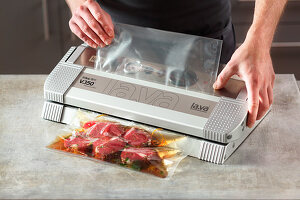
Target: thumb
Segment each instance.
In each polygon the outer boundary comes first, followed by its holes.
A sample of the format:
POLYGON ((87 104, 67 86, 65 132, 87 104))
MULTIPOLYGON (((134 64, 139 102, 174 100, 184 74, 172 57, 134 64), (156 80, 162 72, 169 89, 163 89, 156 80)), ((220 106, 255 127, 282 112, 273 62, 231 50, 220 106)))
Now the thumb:
POLYGON ((236 73, 236 69, 230 64, 230 61, 221 72, 218 77, 216 81, 213 85, 213 88, 216 89, 222 89, 226 84, 231 77, 236 73))

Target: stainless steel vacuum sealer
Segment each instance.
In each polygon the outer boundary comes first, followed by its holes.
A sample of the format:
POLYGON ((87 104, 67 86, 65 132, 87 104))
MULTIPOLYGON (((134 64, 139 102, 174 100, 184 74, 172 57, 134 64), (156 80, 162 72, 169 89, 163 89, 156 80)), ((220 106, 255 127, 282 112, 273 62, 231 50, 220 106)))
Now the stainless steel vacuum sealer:
POLYGON ((188 135, 190 147, 189 155, 212 163, 222 164, 232 154, 258 124, 258 120, 253 128, 246 127, 247 113, 247 95, 243 81, 231 79, 225 88, 215 92, 212 87, 217 75, 222 42, 218 40, 133 26, 121 24, 116 24, 115 29, 116 35, 115 40, 110 46, 100 49, 93 49, 84 44, 70 49, 49 75, 44 86, 44 96, 45 100, 42 117, 56 122, 69 123, 77 109, 80 108, 142 123, 170 130, 182 134, 188 135))

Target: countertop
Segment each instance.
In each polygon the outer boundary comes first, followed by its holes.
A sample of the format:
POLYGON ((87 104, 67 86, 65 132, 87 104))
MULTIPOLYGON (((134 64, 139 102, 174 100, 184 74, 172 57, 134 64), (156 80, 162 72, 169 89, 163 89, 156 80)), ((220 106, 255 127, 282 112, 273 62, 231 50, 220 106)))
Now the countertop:
POLYGON ((300 198, 300 96, 296 81, 293 75, 276 75, 274 94, 274 102, 272 110, 267 116, 230 158, 222 165, 217 165, 202 161, 195 158, 187 157, 180 163, 173 177, 167 180, 125 169, 51 151, 45 148, 64 125, 44 120, 40 117, 43 104, 43 85, 46 75, 0 75, 0 198, 94 198, 138 198, 142 199, 159 198, 219 198, 300 198))

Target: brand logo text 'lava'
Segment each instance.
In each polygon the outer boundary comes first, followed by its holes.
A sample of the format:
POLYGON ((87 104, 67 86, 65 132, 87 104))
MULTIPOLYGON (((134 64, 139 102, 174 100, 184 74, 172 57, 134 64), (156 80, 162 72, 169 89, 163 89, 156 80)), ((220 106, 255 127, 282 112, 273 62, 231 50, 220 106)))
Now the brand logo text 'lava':
POLYGON ((200 105, 196 103, 193 103, 191 106, 191 110, 193 110, 203 112, 207 112, 209 110, 209 106, 200 105))

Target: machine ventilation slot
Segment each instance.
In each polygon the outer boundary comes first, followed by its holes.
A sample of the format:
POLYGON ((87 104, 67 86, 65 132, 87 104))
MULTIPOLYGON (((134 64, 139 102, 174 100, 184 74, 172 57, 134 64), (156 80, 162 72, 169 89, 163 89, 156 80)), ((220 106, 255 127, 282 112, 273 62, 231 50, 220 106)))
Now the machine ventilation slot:
POLYGON ((42 114, 42 118, 53 121, 58 122, 60 123, 63 110, 63 105, 58 104, 49 102, 45 102, 44 105, 42 114))
POLYGON ((223 157, 225 156, 223 155, 225 151, 225 146, 204 141, 201 147, 200 155, 200 159, 206 161, 211 162, 217 164, 222 164, 224 160, 223 157))

